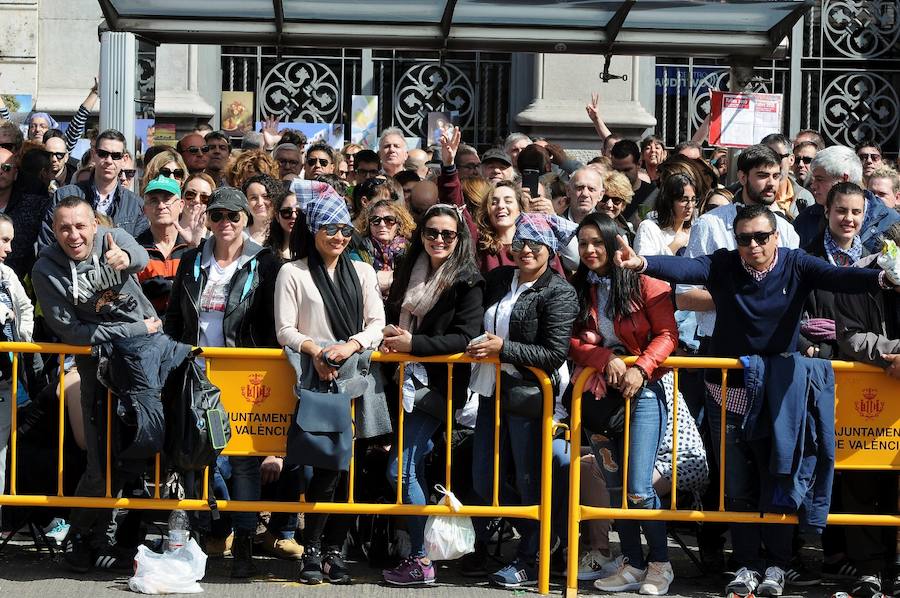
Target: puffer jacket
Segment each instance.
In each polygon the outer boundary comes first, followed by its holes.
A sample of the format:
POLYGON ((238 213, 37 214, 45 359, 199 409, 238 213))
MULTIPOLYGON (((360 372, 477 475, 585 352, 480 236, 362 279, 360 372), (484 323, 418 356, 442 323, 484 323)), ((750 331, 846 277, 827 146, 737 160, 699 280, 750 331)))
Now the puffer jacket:
MULTIPOLYGON (((500 361, 516 366, 526 378, 535 379, 528 366, 538 368, 550 376, 556 391, 559 382, 557 371, 567 358, 571 333, 578 308, 577 296, 573 287, 549 267, 533 285, 519 296, 510 316, 509 329, 509 338, 504 341, 499 357, 500 361)), ((510 290, 513 277, 517 269, 509 265, 493 269, 487 273, 484 305, 486 309, 500 301, 510 290)))
MULTIPOLYGON (((678 330, 674 315, 670 286, 664 282, 642 274, 641 279, 641 289, 643 308, 625 317, 617 317, 613 323, 616 335, 631 355, 639 356, 635 364, 647 373, 651 382, 659 379, 669 370, 659 366, 676 348, 678 340, 678 330)), ((586 326, 576 328, 570 341, 570 354, 576 365, 595 368, 599 372, 604 372, 607 365, 616 355, 611 349, 585 342, 577 336, 584 330, 598 331, 597 301, 596 292, 591 292, 591 312, 586 326)))
MULTIPOLYGON (((280 263, 268 248, 264 248, 248 238, 244 239, 243 253, 239 258, 239 265, 232 279, 225 310, 223 326, 226 347, 280 347, 275 335, 274 304, 275 283, 280 263)), ((196 345, 200 339, 199 318, 200 298, 207 279, 207 273, 202 265, 212 253, 214 238, 210 237, 198 247, 187 252, 182 256, 172 289, 163 327, 166 333, 182 342, 196 345)))

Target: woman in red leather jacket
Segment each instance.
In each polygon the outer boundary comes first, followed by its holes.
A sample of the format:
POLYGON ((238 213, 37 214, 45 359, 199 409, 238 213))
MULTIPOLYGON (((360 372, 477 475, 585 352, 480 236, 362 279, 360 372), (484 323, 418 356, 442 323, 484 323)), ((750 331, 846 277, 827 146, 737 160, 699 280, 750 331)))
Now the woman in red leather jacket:
MULTIPOLYGON (((570 344, 570 355, 577 366, 572 379, 585 367, 593 367, 598 371, 588 382, 582 402, 582 416, 596 459, 605 478, 612 506, 621 506, 622 490, 621 462, 624 455, 624 401, 630 401, 627 494, 630 508, 659 509, 661 501, 653 487, 653 472, 658 450, 666 430, 667 413, 664 390, 659 380, 667 371, 659 366, 675 349, 678 337, 669 285, 661 281, 615 267, 611 260, 616 248, 617 226, 607 215, 592 213, 582 221, 577 232, 581 263, 572 280, 579 297, 580 309, 570 344), (620 355, 637 355, 637 362, 627 368, 620 355)), ((616 573, 595 582, 597 589, 614 592, 627 591, 653 595, 665 595, 674 576, 668 560, 665 521, 618 520, 616 524, 624 557, 616 573), (650 554, 643 555, 640 536, 642 530, 646 538, 650 554)))

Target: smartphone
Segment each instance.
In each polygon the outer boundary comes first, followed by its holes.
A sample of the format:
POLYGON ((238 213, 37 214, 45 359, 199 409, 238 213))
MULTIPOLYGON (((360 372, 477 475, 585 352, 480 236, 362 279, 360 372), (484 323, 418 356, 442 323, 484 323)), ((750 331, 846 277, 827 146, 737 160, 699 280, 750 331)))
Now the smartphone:
POLYGON ((532 198, 538 198, 538 189, 540 173, 535 169, 523 169, 522 174, 522 187, 528 189, 532 198))
POLYGON ((487 333, 484 333, 479 336, 474 338, 470 341, 469 340, 468 346, 471 346, 482 342, 488 340, 489 337, 488 337, 487 333))
POLYGON ((383 328, 382 333, 384 337, 392 336, 396 336, 401 334, 399 330, 396 325, 390 324, 383 328))

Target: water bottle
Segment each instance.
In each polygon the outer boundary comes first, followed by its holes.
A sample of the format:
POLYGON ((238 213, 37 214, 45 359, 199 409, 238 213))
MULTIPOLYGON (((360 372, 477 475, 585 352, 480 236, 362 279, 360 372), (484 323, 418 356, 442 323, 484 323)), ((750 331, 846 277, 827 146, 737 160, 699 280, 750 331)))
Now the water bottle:
POLYGON ((168 522, 168 544, 167 551, 173 551, 182 548, 187 543, 189 532, 189 522, 187 514, 184 510, 176 509, 171 512, 168 522))

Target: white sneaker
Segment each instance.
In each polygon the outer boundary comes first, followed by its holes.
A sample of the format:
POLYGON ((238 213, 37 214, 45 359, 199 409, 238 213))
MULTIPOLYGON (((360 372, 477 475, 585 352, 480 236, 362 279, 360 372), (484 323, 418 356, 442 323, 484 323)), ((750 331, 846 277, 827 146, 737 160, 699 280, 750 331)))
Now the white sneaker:
POLYGON ((620 554, 614 559, 610 561, 603 565, 601 572, 600 578, 604 578, 609 577, 615 574, 621 567, 625 561, 625 556, 620 554))
POLYGON ((671 583, 674 579, 674 572, 669 562, 649 562, 646 574, 644 581, 639 590, 639 594, 658 596, 667 594, 671 583))
POLYGON ((607 556, 598 550, 588 550, 579 561, 578 574, 578 580, 582 581, 589 580, 596 580, 608 576, 603 573, 604 565, 613 561, 612 556, 607 556))
POLYGON ((68 533, 70 527, 63 518, 54 518, 43 530, 46 537, 55 540, 60 546, 68 533))
POLYGON ((594 587, 602 591, 613 592, 634 591, 640 588, 645 578, 646 573, 646 569, 642 570, 629 565, 627 559, 623 559, 622 565, 614 575, 600 579, 594 582, 594 587))

